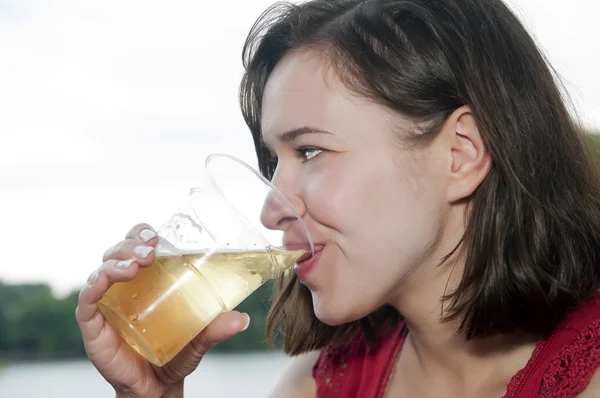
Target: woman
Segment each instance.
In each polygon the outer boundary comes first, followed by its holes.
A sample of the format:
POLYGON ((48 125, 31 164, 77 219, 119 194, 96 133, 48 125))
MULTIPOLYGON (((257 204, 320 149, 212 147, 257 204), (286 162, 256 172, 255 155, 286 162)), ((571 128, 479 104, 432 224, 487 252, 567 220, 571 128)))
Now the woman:
MULTIPOLYGON (((299 5, 275 6, 263 15, 251 31, 244 50, 245 72, 240 93, 242 110, 253 137, 261 169, 288 197, 305 221, 316 243, 315 261, 303 264, 281 281, 268 320, 269 336, 283 330, 286 352, 297 357, 273 393, 274 397, 588 397, 600 395, 600 376, 595 375, 600 362, 600 305, 596 297, 600 282, 600 180, 581 131, 569 115, 550 68, 523 26, 500 0, 315 0, 299 5)), ((105 253, 104 263, 81 292, 77 316, 89 358, 121 397, 182 397, 184 377, 193 371, 208 348, 246 328, 250 319, 237 312, 222 314, 172 362, 158 370, 131 352, 97 312, 95 304, 111 282, 133 279, 138 268, 152 264, 156 235, 149 225, 138 225, 128 233, 127 239, 105 253)), ((268 227, 286 229, 288 216, 281 214, 264 218, 268 227)))

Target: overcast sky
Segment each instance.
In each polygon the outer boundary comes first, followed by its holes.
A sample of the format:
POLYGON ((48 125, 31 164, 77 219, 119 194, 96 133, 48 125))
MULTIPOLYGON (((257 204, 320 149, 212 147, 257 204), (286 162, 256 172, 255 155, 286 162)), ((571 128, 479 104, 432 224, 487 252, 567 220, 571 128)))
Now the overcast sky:
MULTIPOLYGON (((263 0, 194 1, 190 0, 0 0, 0 221, 0 244, 3 250, 0 279, 11 282, 36 281, 50 283, 59 295, 79 286, 100 262, 104 249, 121 239, 130 226, 144 220, 159 226, 196 181, 205 156, 213 151, 228 152, 256 165, 251 141, 237 104, 237 89, 242 70, 241 50, 246 34, 255 19, 273 1, 263 0)), ((562 76, 585 123, 600 128, 600 6, 589 0, 513 0, 510 4, 517 10, 562 76)))

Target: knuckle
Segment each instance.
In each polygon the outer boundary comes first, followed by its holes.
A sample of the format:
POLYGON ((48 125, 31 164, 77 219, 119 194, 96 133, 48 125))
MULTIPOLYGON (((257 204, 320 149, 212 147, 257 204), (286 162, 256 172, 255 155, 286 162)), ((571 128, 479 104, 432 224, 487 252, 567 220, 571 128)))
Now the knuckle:
POLYGON ((203 334, 197 337, 196 339, 192 340, 190 344, 195 352, 195 354, 201 357, 205 355, 211 347, 212 345, 208 340, 205 335, 206 334, 203 334))
POLYGON ((116 259, 109 259, 103 263, 99 269, 99 274, 106 274, 107 271, 111 269, 115 268, 115 266, 118 262, 120 260, 116 259))
POLYGON ((129 256, 133 255, 133 249, 140 243, 132 239, 127 239, 118 243, 108 250, 104 257, 103 256, 103 261, 108 261, 116 259, 122 259, 129 256))
POLYGON ((81 323, 81 313, 82 309, 81 308, 81 304, 78 304, 76 307, 74 312, 76 320, 77 320, 78 324, 81 323))
POLYGON ((76 314, 78 313, 78 309, 82 299, 82 297, 87 287, 88 286, 85 286, 81 289, 80 290, 78 296, 78 304, 76 308, 76 314))
POLYGON ((114 256, 118 251, 119 250, 122 243, 123 242, 120 242, 108 248, 105 252, 103 256, 103 260, 104 262, 108 260, 114 256))

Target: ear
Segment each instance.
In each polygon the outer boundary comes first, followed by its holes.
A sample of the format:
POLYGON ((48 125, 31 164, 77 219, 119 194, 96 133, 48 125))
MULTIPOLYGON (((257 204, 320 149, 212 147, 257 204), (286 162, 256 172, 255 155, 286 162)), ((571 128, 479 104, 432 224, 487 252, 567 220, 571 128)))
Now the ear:
POLYGON ((470 107, 464 106, 455 111, 447 120, 442 129, 442 133, 448 146, 450 157, 448 172, 447 199, 451 202, 456 202, 467 198, 472 195, 488 174, 492 164, 492 159, 481 137, 477 124, 470 107))

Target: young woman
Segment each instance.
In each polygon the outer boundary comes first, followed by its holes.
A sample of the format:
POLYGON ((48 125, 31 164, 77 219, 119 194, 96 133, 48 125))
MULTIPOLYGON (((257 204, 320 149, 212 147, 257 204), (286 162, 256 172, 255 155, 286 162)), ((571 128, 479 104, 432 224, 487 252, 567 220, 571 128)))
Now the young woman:
MULTIPOLYGON (((302 216, 316 244, 317 254, 281 281, 269 317, 268 334, 284 332, 285 352, 298 357, 272 394, 276 397, 600 397, 600 376, 594 376, 600 363, 600 244, 600 178, 577 122, 570 117, 551 69, 520 22, 500 0, 314 0, 297 5, 277 5, 267 11, 252 29, 244 50, 245 72, 240 93, 242 110, 254 139, 261 170, 281 189, 302 216)), ((184 377, 193 371, 208 348, 244 329, 250 320, 238 312, 222 314, 166 367, 156 369, 129 350, 97 311, 96 302, 112 282, 133 279, 139 267, 152 264, 156 233, 146 224, 133 227, 125 240, 107 251, 103 264, 82 290, 77 315, 89 358, 121 397, 182 397, 184 377)), ((293 234, 294 226, 288 214, 269 214, 264 224, 293 234)))

